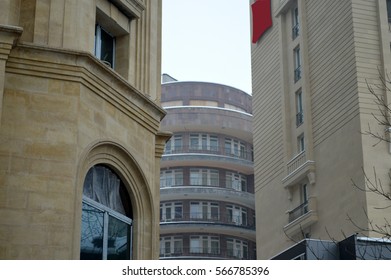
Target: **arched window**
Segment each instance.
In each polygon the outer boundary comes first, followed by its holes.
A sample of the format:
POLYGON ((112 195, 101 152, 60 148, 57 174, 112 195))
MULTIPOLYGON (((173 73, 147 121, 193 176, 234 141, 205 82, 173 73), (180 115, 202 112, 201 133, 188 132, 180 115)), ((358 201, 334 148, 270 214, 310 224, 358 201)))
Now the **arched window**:
POLYGON ((118 176, 111 170, 105 166, 98 165, 93 167, 88 171, 83 188, 83 196, 82 211, 80 259, 131 259, 132 219, 132 212, 129 195, 124 185, 118 176))

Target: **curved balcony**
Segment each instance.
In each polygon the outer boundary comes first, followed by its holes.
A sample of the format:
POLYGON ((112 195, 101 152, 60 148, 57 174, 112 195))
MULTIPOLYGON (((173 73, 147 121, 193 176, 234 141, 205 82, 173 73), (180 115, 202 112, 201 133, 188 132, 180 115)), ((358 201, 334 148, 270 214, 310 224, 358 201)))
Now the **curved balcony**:
POLYGON ((176 213, 174 217, 168 218, 164 216, 161 218, 160 225, 160 234, 179 233, 177 232, 186 233, 193 233, 197 232, 202 233, 208 233, 223 234, 247 239, 255 242, 255 224, 250 223, 247 216, 244 218, 242 214, 236 215, 229 215, 226 213, 222 213, 218 211, 212 212, 208 212, 194 212, 176 213), (181 230, 177 230, 179 226, 181 230))
POLYGON ((194 166, 198 165, 218 168, 223 167, 240 172, 245 174, 249 174, 253 173, 253 151, 241 150, 233 152, 219 148, 211 149, 193 149, 189 146, 182 146, 172 150, 166 150, 162 157, 161 168, 164 168, 176 166, 188 166, 190 164, 194 166))
POLYGON ((252 115, 247 113, 230 109, 215 107, 189 106, 176 106, 174 107, 164 107, 167 112, 166 116, 162 121, 161 125, 165 130, 174 132, 181 131, 189 131, 187 130, 202 132, 208 132, 228 135, 252 143, 252 115))
POLYGON ((222 234, 230 236, 234 236, 240 238, 249 240, 255 242, 256 236, 255 225, 244 225, 236 224, 227 220, 225 223, 223 218, 222 221, 216 221, 209 219, 196 219, 190 220, 190 218, 187 220, 183 218, 181 219, 176 219, 169 222, 160 222, 160 234, 185 233, 192 234, 196 233, 203 234, 222 234))
POLYGON ((164 250, 160 250, 159 258, 162 259, 188 259, 186 258, 193 259, 221 259, 244 260, 251 260, 255 258, 249 254, 246 250, 232 249, 226 249, 207 247, 184 247, 176 249, 174 252, 167 252, 164 250))
POLYGON ((188 186, 177 186, 161 188, 160 191, 160 197, 161 201, 176 200, 182 200, 190 198, 196 200, 212 200, 228 202, 229 203, 242 205, 250 208, 255 209, 255 199, 254 194, 247 192, 243 191, 239 191, 231 188, 215 186, 199 186, 192 185, 188 186))

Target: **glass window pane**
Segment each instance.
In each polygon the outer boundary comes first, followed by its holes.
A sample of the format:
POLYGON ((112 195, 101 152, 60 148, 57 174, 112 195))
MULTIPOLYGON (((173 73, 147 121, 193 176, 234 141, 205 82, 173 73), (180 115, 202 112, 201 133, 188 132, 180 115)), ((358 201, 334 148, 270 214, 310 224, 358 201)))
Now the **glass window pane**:
POLYGON ((175 207, 175 218, 177 219, 181 219, 182 217, 182 206, 178 206, 180 205, 176 206, 175 207))
POLYGON ((114 57, 113 58, 114 50, 114 38, 102 29, 101 32, 101 60, 106 61, 111 64, 109 65, 112 67, 113 67, 114 57))
POLYGON ((131 226, 124 222, 113 217, 109 216, 108 241, 108 247, 107 260, 129 260, 131 256, 130 255, 130 246, 131 226))
POLYGON ((103 251, 103 212, 83 202, 82 207, 82 213, 81 236, 81 242, 80 259, 97 260, 101 260, 103 251))

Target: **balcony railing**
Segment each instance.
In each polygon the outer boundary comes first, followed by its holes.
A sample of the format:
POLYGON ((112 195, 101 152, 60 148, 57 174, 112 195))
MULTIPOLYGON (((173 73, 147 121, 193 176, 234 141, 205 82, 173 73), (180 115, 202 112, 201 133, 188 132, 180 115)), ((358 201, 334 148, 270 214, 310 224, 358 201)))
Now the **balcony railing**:
POLYGON ((295 83, 301 79, 301 73, 302 75, 301 70, 301 66, 298 66, 294 71, 294 81, 295 83))
POLYGON ((190 257, 195 258, 199 257, 206 258, 231 259, 242 260, 246 260, 255 259, 255 256, 250 256, 248 250, 230 249, 225 249, 213 247, 185 247, 181 248, 175 248, 173 252, 166 251, 164 248, 160 250, 159 258, 179 258, 190 257))
POLYGON ((308 213, 308 201, 306 201, 300 205, 289 212, 289 222, 291 222, 304 215, 304 214, 308 213))
MULTIPOLYGON (((209 178, 207 179, 190 179, 190 183, 185 185, 188 187, 210 187, 223 188, 230 189, 238 191, 247 192, 247 184, 245 181, 235 180, 217 179, 213 178, 209 178)), ((164 188, 179 187, 185 186, 183 178, 164 178, 160 180, 160 188, 164 188)))
POLYGON ((304 118, 303 111, 299 112, 296 114, 296 126, 299 127, 302 123, 303 125, 304 118))
POLYGON ((220 213, 212 212, 192 212, 190 213, 176 213, 174 217, 169 217, 165 216, 161 217, 160 222, 163 223, 181 222, 208 223, 228 225, 238 227, 250 229, 255 229, 255 225, 249 223, 249 221, 242 219, 242 215, 235 215, 231 216, 227 215, 221 215, 220 213))
POLYGON ((305 151, 303 151, 297 155, 292 159, 288 162, 287 167, 288 174, 290 174, 305 163, 306 161, 306 155, 305 151))
POLYGON ((174 154, 193 153, 202 154, 206 154, 221 155, 230 157, 243 159, 251 161, 253 161, 253 151, 245 150, 241 149, 235 150, 230 150, 213 146, 208 146, 200 148, 197 148, 193 146, 179 146, 172 149, 168 149, 166 148, 164 153, 165 155, 174 154))

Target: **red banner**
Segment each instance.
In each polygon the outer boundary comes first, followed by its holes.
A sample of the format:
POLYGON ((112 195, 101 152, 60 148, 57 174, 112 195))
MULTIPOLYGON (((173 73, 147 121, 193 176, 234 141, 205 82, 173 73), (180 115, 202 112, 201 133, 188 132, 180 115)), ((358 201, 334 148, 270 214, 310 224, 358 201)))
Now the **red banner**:
POLYGON ((252 11, 252 20, 253 26, 252 42, 255 43, 259 40, 260 37, 264 34, 266 30, 272 26, 271 7, 271 0, 257 0, 257 1, 253 3, 251 7, 252 11))

